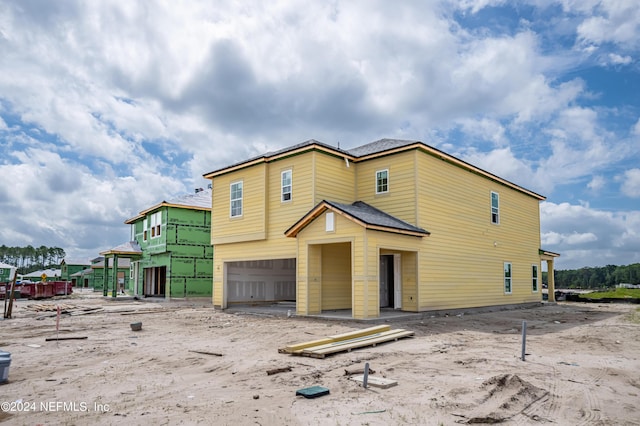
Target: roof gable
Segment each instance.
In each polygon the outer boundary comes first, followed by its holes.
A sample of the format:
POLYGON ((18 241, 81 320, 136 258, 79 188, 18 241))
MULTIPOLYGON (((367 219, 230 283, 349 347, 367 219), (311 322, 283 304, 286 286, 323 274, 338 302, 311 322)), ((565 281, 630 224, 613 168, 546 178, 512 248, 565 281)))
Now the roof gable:
POLYGON ((418 237, 429 236, 429 232, 386 213, 368 204, 361 201, 357 201, 352 204, 346 204, 323 200, 284 233, 288 237, 294 237, 307 226, 323 213, 328 210, 333 211, 350 220, 368 229, 414 236, 418 237))

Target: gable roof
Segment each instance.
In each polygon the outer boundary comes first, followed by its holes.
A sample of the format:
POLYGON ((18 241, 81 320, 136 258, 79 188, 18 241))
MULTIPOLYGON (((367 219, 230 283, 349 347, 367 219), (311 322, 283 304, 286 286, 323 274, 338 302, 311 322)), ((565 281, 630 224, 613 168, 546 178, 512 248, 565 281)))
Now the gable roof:
POLYGON ((136 241, 131 241, 119 245, 115 247, 105 251, 98 253, 103 256, 108 254, 117 255, 141 255, 142 251, 139 245, 136 241))
POLYGON ((273 152, 272 152, 204 174, 203 177, 208 179, 258 164, 265 163, 304 152, 317 151, 347 159, 355 163, 401 152, 416 149, 473 173, 484 177, 528 195, 539 200, 545 200, 545 197, 491 173, 417 140, 387 139, 381 139, 349 150, 345 150, 325 144, 313 139, 273 152))
POLYGON ((320 215, 327 210, 331 210, 356 223, 368 229, 402 234, 421 237, 431 234, 427 231, 386 213, 368 204, 361 201, 357 201, 352 204, 346 204, 323 200, 284 233, 288 237, 294 237, 320 215))
POLYGON ((331 155, 337 155, 341 157, 353 158, 348 152, 339 148, 321 142, 314 139, 311 139, 304 142, 278 150, 266 153, 210 172, 203 175, 203 177, 208 179, 240 169, 262 163, 273 161, 285 157, 309 151, 322 151, 331 155))
POLYGON ((205 189, 199 188, 195 193, 182 195, 168 200, 164 200, 142 211, 137 215, 125 221, 124 224, 130 224, 144 217, 148 213, 164 206, 200 210, 210 210, 212 206, 212 190, 209 188, 205 189))

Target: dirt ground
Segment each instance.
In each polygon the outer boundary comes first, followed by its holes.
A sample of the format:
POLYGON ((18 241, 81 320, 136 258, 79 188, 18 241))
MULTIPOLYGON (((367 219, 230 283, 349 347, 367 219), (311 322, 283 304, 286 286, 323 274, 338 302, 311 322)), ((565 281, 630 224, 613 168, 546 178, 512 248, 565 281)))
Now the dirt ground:
POLYGON ((640 425, 640 312, 637 305, 561 303, 530 308, 478 313, 441 313, 390 323, 391 327, 413 330, 415 337, 316 359, 277 353, 280 347, 373 326, 366 323, 219 311, 204 302, 172 302, 110 301, 94 295, 78 295, 70 298, 42 301, 17 300, 11 320, 0 321, 0 349, 12 353, 8 383, 0 386, 0 423, 15 425, 69 425, 106 424, 149 425, 202 424, 231 425, 439 425, 497 423, 509 425, 640 425), (345 369, 363 366, 367 361, 376 376, 396 381, 398 385, 388 388, 366 387, 345 376, 345 369), (296 390, 317 385, 330 389, 330 394, 310 400, 296 394, 296 390), (59 322, 59 337, 87 337, 79 340, 45 341, 56 336, 56 304, 64 310, 59 322), (522 321, 527 320, 527 360, 521 361, 522 321), (291 371, 268 375, 266 371, 291 366, 291 371), (131 331, 130 323, 142 322, 142 331, 131 331))

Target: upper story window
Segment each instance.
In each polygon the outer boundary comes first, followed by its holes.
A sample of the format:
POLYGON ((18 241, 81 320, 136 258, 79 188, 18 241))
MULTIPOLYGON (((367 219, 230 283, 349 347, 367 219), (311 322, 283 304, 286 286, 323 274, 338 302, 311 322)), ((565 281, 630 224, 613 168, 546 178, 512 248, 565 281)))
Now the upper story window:
POLYGON ((512 264, 509 262, 504 262, 504 293, 507 294, 511 294, 512 292, 512 264))
POLYGON ((155 238, 160 236, 161 234, 161 229, 162 213, 163 212, 159 211, 150 216, 150 230, 151 238, 155 238))
POLYGON ((491 223, 495 224, 499 224, 500 223, 499 202, 499 194, 495 192, 491 192, 491 223))
POLYGON ((281 173, 281 201, 285 202, 286 201, 290 201, 292 198, 292 170, 286 170, 281 173))
POLYGON ((388 190, 388 185, 389 173, 388 169, 376 171, 376 194, 387 193, 389 189, 388 190))
POLYGON ((148 237, 148 233, 147 228, 148 224, 148 220, 146 217, 143 221, 143 241, 147 241, 148 237))
POLYGON ((534 265, 536 264, 532 265, 532 292, 538 292, 538 265, 534 265))
POLYGON ((243 212, 243 182, 239 181, 231 184, 230 187, 230 217, 238 217, 242 216, 243 212))

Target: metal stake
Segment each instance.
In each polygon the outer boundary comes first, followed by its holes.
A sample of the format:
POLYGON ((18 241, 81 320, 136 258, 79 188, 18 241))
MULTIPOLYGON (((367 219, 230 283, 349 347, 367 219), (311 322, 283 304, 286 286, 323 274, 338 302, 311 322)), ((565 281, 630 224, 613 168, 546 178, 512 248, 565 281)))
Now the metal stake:
POLYGON ((526 321, 523 321, 522 326, 522 352, 521 357, 522 361, 525 361, 526 351, 526 321))
POLYGON ((368 383, 369 367, 369 363, 365 363, 363 379, 363 386, 366 390, 368 383))

